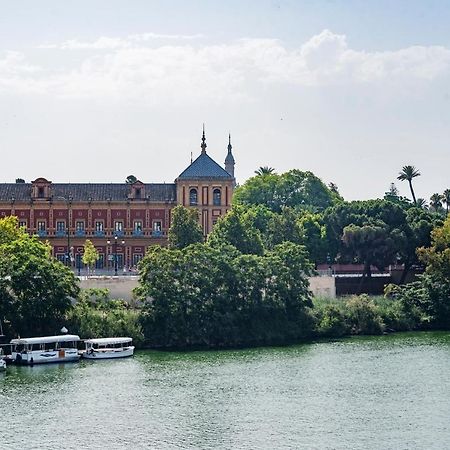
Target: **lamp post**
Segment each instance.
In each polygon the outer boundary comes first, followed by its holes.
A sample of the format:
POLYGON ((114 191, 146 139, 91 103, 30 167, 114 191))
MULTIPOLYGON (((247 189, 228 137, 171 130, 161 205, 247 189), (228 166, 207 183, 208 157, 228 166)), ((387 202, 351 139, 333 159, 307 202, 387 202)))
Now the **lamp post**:
MULTIPOLYGON (((116 234, 114 237, 113 247, 114 265, 114 273, 116 277, 118 274, 118 270, 117 251, 117 245, 119 245, 118 241, 118 237, 116 234)), ((120 245, 124 245, 126 241, 122 240, 121 240, 120 245)), ((107 240, 107 244, 110 245, 111 245, 111 240, 107 240)))
POLYGON ((77 264, 78 276, 82 275, 81 274, 81 252, 78 250, 77 264))

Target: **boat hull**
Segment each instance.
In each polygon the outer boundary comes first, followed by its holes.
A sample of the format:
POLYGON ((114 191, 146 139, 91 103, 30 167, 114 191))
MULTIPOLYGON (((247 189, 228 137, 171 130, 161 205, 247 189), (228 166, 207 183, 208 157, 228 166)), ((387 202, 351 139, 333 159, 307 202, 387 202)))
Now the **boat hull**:
POLYGON ((122 350, 120 349, 97 349, 93 351, 85 351, 80 355, 84 359, 96 360, 105 359, 111 359, 124 358, 128 357, 133 356, 134 352, 134 347, 129 347, 122 350))
POLYGON ((12 359, 16 364, 23 365, 29 365, 51 363, 75 362, 79 360, 80 356, 77 349, 64 349, 66 350, 52 351, 46 351, 42 352, 38 351, 30 351, 26 353, 17 354, 13 353, 12 355, 12 359))

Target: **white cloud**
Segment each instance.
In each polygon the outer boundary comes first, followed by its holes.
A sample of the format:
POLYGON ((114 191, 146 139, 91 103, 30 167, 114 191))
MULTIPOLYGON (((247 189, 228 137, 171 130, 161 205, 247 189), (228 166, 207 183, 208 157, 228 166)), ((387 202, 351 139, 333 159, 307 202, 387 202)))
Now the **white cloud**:
POLYGON ((291 85, 312 86, 379 83, 396 83, 400 86, 410 83, 429 82, 441 76, 448 76, 450 72, 450 50, 440 46, 414 46, 394 51, 368 52, 349 48, 346 37, 325 30, 310 39, 298 48, 287 48, 282 42, 272 39, 245 39, 222 45, 194 45, 186 42, 146 46, 147 41, 160 38, 188 41, 202 36, 164 35, 147 33, 120 38, 102 37, 92 42, 68 41, 47 48, 92 50, 80 62, 79 58, 73 63, 69 54, 57 57, 61 67, 51 69, 43 64, 41 68, 26 62, 25 56, 9 51, 4 59, 0 59, 0 90, 24 92, 47 92, 58 97, 70 97, 136 100, 157 104, 165 102, 190 104, 204 100, 209 102, 240 101, 258 92, 258 88, 272 83, 287 83, 291 85))
POLYGON ((182 40, 182 41, 198 39, 204 37, 202 34, 189 35, 169 34, 147 33, 129 35, 123 38, 113 38, 103 36, 93 41, 80 41, 76 39, 69 40, 56 44, 42 44, 36 48, 45 49, 76 50, 109 50, 114 49, 127 48, 141 44, 153 40, 182 40))

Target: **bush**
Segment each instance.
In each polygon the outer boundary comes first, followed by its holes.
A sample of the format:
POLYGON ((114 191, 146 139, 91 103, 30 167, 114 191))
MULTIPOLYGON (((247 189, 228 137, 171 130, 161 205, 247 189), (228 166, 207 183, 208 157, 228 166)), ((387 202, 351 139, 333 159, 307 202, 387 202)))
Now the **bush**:
POLYGON ((314 318, 314 333, 320 337, 340 337, 349 334, 350 330, 347 323, 342 301, 336 300, 314 299, 314 309, 311 311, 314 318))
POLYGON ((346 305, 347 320, 352 334, 371 334, 373 335, 382 333, 384 329, 383 321, 378 312, 375 304, 368 295, 363 294, 363 295, 353 297, 349 300, 347 300, 346 305))
POLYGON ((133 338, 134 343, 137 347, 143 343, 144 339, 140 322, 141 316, 139 310, 131 309, 125 301, 121 300, 109 300, 107 290, 87 290, 82 292, 78 301, 68 315, 68 323, 71 331, 78 334, 84 338, 92 338, 126 336, 133 338))

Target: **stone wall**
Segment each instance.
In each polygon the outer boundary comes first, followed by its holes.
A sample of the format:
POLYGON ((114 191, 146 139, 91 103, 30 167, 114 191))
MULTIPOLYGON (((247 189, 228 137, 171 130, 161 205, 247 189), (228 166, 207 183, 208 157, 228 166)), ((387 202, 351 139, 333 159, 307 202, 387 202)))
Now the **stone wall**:
POLYGON ((101 289, 105 288, 109 290, 111 299, 122 299, 128 301, 133 300, 133 289, 138 286, 138 276, 120 276, 116 277, 110 276, 112 277, 80 277, 80 289, 90 289, 92 288, 101 289))
MULTIPOLYGON (((138 276, 124 276, 112 277, 80 277, 80 287, 83 289, 99 288, 103 289, 105 288, 109 290, 111 299, 122 299, 128 301, 133 300, 133 289, 138 286, 138 276)), ((310 288, 314 296, 321 296, 335 298, 336 294, 335 277, 318 276, 309 278, 310 288)))
POLYGON ((315 297, 321 297, 336 298, 336 289, 335 278, 331 276, 317 276, 315 277, 310 277, 309 280, 310 285, 310 289, 315 297))

